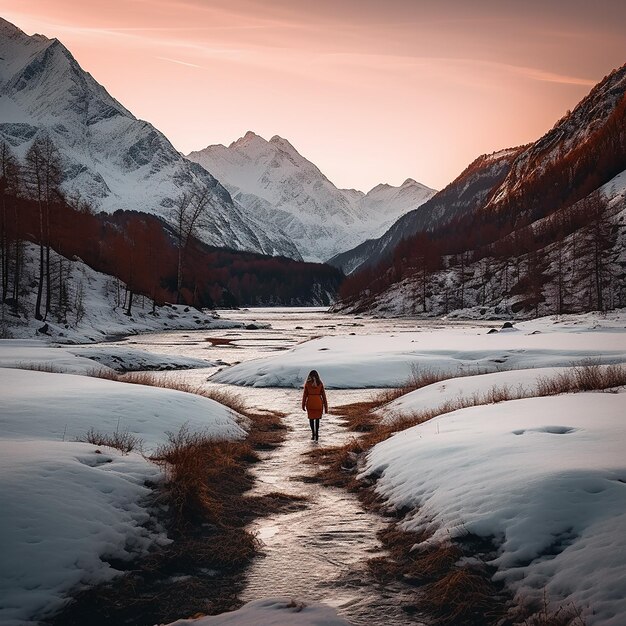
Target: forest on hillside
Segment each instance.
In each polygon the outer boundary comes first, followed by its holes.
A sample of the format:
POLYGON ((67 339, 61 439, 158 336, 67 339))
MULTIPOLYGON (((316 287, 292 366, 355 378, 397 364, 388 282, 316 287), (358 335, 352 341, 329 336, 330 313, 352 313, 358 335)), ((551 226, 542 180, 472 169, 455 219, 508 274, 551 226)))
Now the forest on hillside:
POLYGON ((81 260, 95 270, 116 277, 118 284, 117 305, 131 315, 134 302, 139 295, 150 298, 154 307, 169 301, 199 307, 231 307, 249 305, 284 305, 329 304, 343 277, 341 272, 328 265, 298 262, 285 258, 213 247, 203 244, 196 236, 197 229, 210 206, 204 202, 201 188, 184 191, 173 203, 168 222, 153 214, 134 212, 96 213, 79 197, 66 197, 61 191, 63 168, 59 153, 51 139, 43 134, 35 140, 21 163, 8 144, 0 141, 0 270, 2 303, 13 316, 27 315, 43 321, 50 315, 61 321, 84 300, 81 285, 71 284, 71 260, 81 260), (38 248, 35 274, 27 272, 27 242, 35 243, 38 248), (27 310, 27 294, 37 293, 33 310, 27 310))
POLYGON ((599 188, 626 169, 626 99, 624 95, 603 125, 572 150, 551 160, 544 160, 541 141, 534 145, 533 160, 525 163, 525 169, 513 183, 510 193, 462 216, 403 239, 393 252, 374 267, 367 267, 349 276, 340 288, 338 309, 389 311, 389 290, 394 289, 399 301, 393 312, 400 314, 444 314, 469 307, 491 308, 492 313, 556 314, 594 310, 604 310, 626 306, 626 260, 624 256, 624 195, 609 200, 599 188))

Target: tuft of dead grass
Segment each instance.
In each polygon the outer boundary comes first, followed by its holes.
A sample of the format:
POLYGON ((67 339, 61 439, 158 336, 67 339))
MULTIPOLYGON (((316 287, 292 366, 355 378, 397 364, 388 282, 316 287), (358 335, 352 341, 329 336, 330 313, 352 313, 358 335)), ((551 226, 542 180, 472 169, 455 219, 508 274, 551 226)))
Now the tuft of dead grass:
POLYGON ((493 624, 497 623, 506 612, 500 597, 499 589, 495 586, 487 576, 465 567, 453 567, 442 577, 424 588, 424 602, 430 613, 436 617, 439 623, 448 626, 463 624, 468 626, 493 624))
POLYGON ((126 430, 121 431, 117 430, 113 433, 102 433, 95 430, 92 426, 83 437, 77 437, 76 441, 85 442, 99 446, 103 446, 117 449, 126 454, 136 450, 141 451, 143 446, 143 440, 136 435, 126 430))
POLYGON ((555 607, 551 606, 546 591, 544 591, 540 608, 536 606, 529 606, 525 607, 514 616, 514 621, 525 626, 585 626, 585 621, 582 616, 582 611, 577 607, 572 604, 564 605, 560 605, 555 607))
POLYGON ((207 522, 218 527, 227 528, 233 524, 233 517, 239 517, 237 497, 252 486, 252 478, 245 465, 258 459, 248 442, 234 442, 214 439, 203 432, 193 432, 184 424, 178 431, 168 433, 168 441, 157 449, 150 459, 161 467, 165 476, 165 496, 177 532, 184 532, 186 528, 207 522))
POLYGON ((537 395, 544 396, 565 393, 605 390, 626 385, 626 367, 622 365, 613 365, 603 366, 595 362, 587 362, 551 377, 544 377, 538 380, 537 387, 537 395))
POLYGON ((246 404, 241 396, 226 389, 212 387, 191 383, 180 376, 160 376, 152 372, 132 372, 121 374, 111 370, 95 369, 88 372, 89 376, 120 382, 171 389, 202 396, 216 401, 230 408, 236 412, 245 415, 246 411, 246 404))
POLYGON ((16 369, 33 371, 49 373, 66 373, 67 369, 49 363, 41 362, 43 363, 22 362, 18 362, 15 366, 16 369))
POLYGON ((288 431, 287 427, 281 418, 285 414, 267 412, 263 412, 244 410, 243 414, 250 420, 250 428, 248 432, 247 441, 254 451, 266 451, 271 450, 279 446, 285 439, 288 431))

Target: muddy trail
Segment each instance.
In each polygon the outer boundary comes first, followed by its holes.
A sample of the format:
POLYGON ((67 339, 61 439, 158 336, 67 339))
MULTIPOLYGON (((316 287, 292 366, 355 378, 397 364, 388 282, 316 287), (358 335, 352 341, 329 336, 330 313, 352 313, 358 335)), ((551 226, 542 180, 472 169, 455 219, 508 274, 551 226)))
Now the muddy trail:
MULTIPOLYGON (((255 389, 253 395, 259 409, 268 406, 287 414, 284 420, 290 430, 284 443, 274 450, 261 453, 262 459, 253 469, 256 481, 251 495, 261 495, 277 491, 307 497, 307 506, 298 510, 285 512, 254 522, 248 530, 256 534, 262 545, 260 552, 247 569, 241 600, 248 601, 269 596, 282 596, 304 601, 323 602, 332 606, 354 625, 389 625, 425 624, 415 607, 416 589, 403 583, 379 584, 368 573, 367 560, 384 554, 376 533, 387 526, 388 521, 379 515, 364 510, 356 496, 342 489, 323 486, 315 477, 316 467, 307 462, 306 452, 318 446, 341 444, 355 435, 346 430, 338 416, 327 415, 322 418, 319 442, 311 441, 309 425, 304 412, 299 411, 300 394, 298 390, 274 389, 255 389)), ((348 402, 355 396, 355 391, 331 391, 328 399, 336 405, 348 402)))

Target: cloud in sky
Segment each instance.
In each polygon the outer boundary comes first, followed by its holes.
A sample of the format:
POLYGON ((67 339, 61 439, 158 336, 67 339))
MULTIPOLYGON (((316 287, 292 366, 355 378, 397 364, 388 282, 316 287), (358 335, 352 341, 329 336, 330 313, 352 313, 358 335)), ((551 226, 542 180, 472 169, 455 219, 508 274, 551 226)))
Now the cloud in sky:
POLYGON ((18 4, 0 0, 1 14, 30 34, 37 32, 61 39, 86 69, 135 114, 154 123, 184 153, 212 143, 229 143, 250 129, 264 136, 284 135, 339 186, 369 188, 382 181, 398 184, 408 177, 441 188, 479 154, 536 139, 590 90, 605 74, 626 61, 626 4, 608 0, 559 2, 491 0, 437 2, 433 0, 316 0, 95 0, 80 5, 72 0, 23 0, 18 4))

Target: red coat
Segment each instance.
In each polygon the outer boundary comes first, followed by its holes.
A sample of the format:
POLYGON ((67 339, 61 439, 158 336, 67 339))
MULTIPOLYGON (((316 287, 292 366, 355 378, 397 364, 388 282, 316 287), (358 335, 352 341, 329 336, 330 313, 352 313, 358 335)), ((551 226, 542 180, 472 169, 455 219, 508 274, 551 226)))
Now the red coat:
POLYGON ((317 386, 312 383, 307 382, 304 387, 302 402, 302 410, 306 408, 309 419, 320 419, 323 412, 328 412, 328 407, 327 400, 323 384, 317 386))

